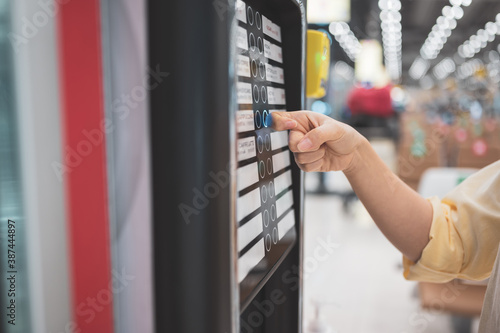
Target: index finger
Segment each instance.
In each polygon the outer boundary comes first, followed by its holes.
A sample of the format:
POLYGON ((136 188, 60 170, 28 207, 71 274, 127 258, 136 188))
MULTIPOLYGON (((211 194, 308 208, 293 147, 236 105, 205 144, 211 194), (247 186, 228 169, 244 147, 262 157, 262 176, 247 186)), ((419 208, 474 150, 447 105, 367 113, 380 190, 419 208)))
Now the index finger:
POLYGON ((266 122, 267 126, 272 128, 277 131, 290 130, 295 128, 299 124, 290 116, 289 116, 287 112, 276 111, 271 113, 267 116, 266 122))

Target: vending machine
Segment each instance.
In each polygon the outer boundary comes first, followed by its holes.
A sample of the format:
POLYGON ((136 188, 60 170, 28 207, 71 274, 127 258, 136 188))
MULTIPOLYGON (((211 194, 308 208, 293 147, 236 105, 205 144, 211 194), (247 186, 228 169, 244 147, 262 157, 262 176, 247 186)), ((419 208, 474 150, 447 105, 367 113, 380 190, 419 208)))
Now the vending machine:
POLYGON ((157 332, 301 332, 301 272, 303 196, 302 176, 288 147, 288 133, 271 130, 268 117, 275 111, 298 110, 303 108, 305 97, 305 47, 306 25, 304 4, 299 0, 188 0, 166 2, 148 1, 148 68, 165 81, 150 88, 150 127, 151 133, 152 189, 155 327, 157 332))

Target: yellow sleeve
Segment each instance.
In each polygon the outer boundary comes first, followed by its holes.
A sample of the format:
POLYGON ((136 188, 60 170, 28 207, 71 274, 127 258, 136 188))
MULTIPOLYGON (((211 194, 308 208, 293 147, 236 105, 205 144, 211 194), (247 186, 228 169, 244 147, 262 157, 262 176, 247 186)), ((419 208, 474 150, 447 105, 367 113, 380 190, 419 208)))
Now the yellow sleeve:
POLYGON ((428 199, 433 207, 433 219, 429 237, 429 242, 422 252, 422 256, 416 264, 403 256, 404 275, 406 279, 441 283, 457 278, 472 280, 482 280, 490 276, 497 252, 500 240, 500 161, 498 161, 472 175, 448 194, 441 201, 436 197, 428 199))

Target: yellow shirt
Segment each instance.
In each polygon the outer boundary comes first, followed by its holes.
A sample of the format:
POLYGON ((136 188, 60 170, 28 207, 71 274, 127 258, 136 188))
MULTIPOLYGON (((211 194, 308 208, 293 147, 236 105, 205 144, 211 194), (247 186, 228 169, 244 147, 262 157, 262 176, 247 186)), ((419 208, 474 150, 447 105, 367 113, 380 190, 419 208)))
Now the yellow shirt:
POLYGON ((405 279, 433 282, 446 282, 456 278, 472 280, 483 280, 490 276, 496 258, 500 240, 500 160, 470 176, 441 200, 436 197, 428 199, 433 207, 433 219, 429 237, 429 242, 424 249, 418 262, 414 263, 407 258, 403 257, 404 273, 405 279))

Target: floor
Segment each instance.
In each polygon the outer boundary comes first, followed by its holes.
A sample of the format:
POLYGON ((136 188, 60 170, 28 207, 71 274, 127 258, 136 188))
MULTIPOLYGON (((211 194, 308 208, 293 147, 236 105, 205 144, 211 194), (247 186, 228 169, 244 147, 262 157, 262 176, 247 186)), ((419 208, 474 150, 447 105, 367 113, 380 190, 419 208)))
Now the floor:
MULTIPOLYGON (((304 333, 311 333, 453 333, 450 317, 446 314, 423 311, 419 308, 416 283, 405 280, 402 275, 401 255, 383 236, 359 201, 354 200, 345 208, 339 196, 306 194, 305 206, 304 298, 304 333)), ((350 187, 341 173, 328 173, 326 179, 327 185, 340 192, 350 191, 350 187)), ((318 181, 318 174, 306 174, 306 189, 314 188, 318 181)), ((477 332, 477 321, 475 319, 472 332, 477 332)))

